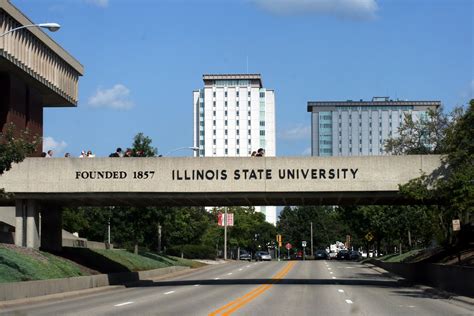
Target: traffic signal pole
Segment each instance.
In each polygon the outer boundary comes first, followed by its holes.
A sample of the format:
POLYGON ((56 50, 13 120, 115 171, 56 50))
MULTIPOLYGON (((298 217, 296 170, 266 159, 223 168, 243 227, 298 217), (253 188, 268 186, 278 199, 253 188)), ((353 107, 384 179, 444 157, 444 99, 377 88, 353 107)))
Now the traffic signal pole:
POLYGON ((224 219, 224 260, 227 260, 227 208, 225 208, 224 219))

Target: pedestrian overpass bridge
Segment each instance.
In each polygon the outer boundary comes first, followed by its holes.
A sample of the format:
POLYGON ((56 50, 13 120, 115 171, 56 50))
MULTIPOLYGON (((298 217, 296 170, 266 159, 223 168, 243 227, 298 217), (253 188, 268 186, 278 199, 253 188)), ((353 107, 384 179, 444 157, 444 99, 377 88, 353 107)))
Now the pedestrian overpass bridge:
POLYGON ((30 247, 39 247, 40 242, 43 247, 57 248, 60 238, 61 206, 107 206, 122 205, 145 206, 190 206, 309 205, 372 204, 406 204, 411 202, 398 195, 399 186, 425 173, 429 174, 441 166, 441 157, 436 155, 415 155, 411 156, 307 157, 201 158, 29 158, 19 164, 14 165, 11 170, 0 176, 0 187, 12 195, 0 200, 1 205, 16 205, 16 244, 30 247), (42 214, 41 228, 47 235, 39 237, 38 213, 42 214))

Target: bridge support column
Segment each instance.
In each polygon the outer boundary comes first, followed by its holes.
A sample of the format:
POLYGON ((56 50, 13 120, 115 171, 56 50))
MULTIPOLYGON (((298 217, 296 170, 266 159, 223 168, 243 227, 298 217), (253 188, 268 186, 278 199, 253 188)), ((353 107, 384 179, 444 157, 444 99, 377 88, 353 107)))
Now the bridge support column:
POLYGON ((46 251, 57 252, 62 251, 62 209, 60 206, 52 205, 46 205, 42 207, 41 218, 41 249, 46 251))
POLYGON ((15 240, 15 244, 18 246, 39 249, 40 245, 39 226, 39 218, 38 203, 34 200, 16 200, 16 217, 15 240))

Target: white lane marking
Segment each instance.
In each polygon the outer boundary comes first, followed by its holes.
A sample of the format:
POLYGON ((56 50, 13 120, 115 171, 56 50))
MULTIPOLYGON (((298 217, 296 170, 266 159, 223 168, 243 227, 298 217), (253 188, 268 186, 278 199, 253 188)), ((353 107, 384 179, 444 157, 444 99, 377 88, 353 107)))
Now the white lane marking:
POLYGON ((344 290, 340 289, 338 289, 338 292, 343 293, 344 293, 344 290))
POLYGON ((328 270, 331 270, 331 268, 328 268, 328 270))
POLYGON ((246 268, 250 268, 250 265, 247 265, 246 268))
POLYGON ((333 276, 332 279, 336 279, 337 278, 333 276))
POLYGON ((234 273, 230 272, 232 273, 228 273, 227 275, 232 275, 234 273))
POLYGON ((128 302, 120 303, 113 306, 118 307, 128 305, 134 303, 130 301, 128 302))
POLYGON ((347 299, 347 300, 344 301, 348 304, 353 304, 353 302, 352 301, 347 299))
POLYGON ((193 286, 197 287, 201 285, 200 284, 196 284, 193 286))
POLYGON ((328 272, 331 274, 333 274, 333 272, 328 272))
POLYGON ((242 269, 242 268, 238 270, 240 271, 244 270, 242 269))
POLYGON ((214 280, 219 280, 221 278, 216 277, 218 278, 214 278, 214 280))
POLYGON ((168 291, 170 292, 165 292, 164 295, 168 295, 176 292, 174 291, 168 291))

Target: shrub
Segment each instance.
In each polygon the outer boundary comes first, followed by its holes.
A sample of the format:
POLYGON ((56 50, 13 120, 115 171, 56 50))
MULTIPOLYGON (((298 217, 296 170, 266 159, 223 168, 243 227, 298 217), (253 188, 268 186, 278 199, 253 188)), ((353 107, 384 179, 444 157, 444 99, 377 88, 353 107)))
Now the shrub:
POLYGON ((216 260, 216 253, 214 248, 209 246, 203 245, 191 245, 185 244, 187 245, 178 245, 167 248, 167 254, 179 257, 183 254, 184 258, 195 259, 209 259, 216 260))

